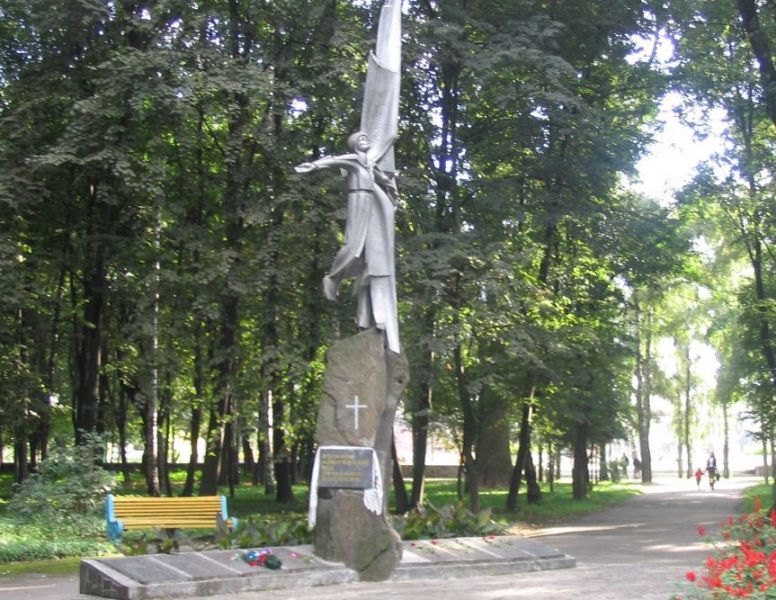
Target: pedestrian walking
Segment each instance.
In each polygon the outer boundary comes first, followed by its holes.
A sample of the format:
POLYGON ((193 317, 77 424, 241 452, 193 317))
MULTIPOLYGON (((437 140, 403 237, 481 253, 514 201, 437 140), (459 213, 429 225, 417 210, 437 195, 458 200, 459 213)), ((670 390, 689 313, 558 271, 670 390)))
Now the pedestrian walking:
POLYGON ((695 473, 695 477, 698 490, 699 488, 700 490, 700 486, 704 471, 699 467, 698 467, 695 473))
POLYGON ((711 452, 707 460, 706 471, 708 473, 710 489, 714 490, 715 483, 717 479, 717 465, 716 458, 714 452, 711 452))

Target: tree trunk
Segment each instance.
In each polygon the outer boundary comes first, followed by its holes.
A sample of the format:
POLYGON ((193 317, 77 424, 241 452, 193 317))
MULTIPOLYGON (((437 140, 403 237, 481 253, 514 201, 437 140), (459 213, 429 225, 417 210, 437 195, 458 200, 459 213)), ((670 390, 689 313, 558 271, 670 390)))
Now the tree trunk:
MULTIPOLYGON (((424 502, 425 471, 430 419, 433 393, 432 376, 435 356, 433 351, 427 350, 422 353, 422 364, 420 369, 423 374, 417 399, 417 404, 411 416, 412 422, 413 466, 413 472, 412 489, 410 502, 412 507, 418 507, 424 502)), ((429 308, 424 315, 424 329, 427 334, 432 335, 434 328, 434 318, 435 312, 429 308)))
POLYGON ((740 17, 759 67, 761 86, 764 93, 764 100, 766 112, 771 121, 776 125, 776 69, 772 58, 773 56, 766 32, 761 28, 758 12, 757 3, 753 0, 736 0, 740 17))
MULTIPOLYGON (((282 427, 273 426, 273 446, 282 450, 274 453, 274 471, 277 488, 276 491, 276 501, 280 503, 285 503, 290 502, 294 499, 292 483, 293 477, 293 465, 291 461, 290 453, 285 440, 285 433, 282 427)), ((277 414, 273 409, 273 417, 277 414)))
MULTIPOLYGON (((430 414, 432 407, 432 398, 433 388, 429 382, 426 380, 421 383, 416 410, 412 413, 413 471, 412 490, 410 502, 412 507, 421 506, 424 500, 424 492, 426 457, 430 419, 430 414)), ((433 360, 433 353, 429 352, 426 355, 429 374, 433 360)))
POLYGON ((575 500, 582 500, 587 497, 589 481, 587 446, 587 441, 589 426, 587 423, 578 423, 574 429, 573 452, 574 462, 572 472, 572 495, 575 500))
POLYGON ((634 339, 636 364, 635 368, 636 382, 636 405, 638 436, 641 466, 641 482, 650 483, 652 479, 651 466, 651 456, 649 444, 649 434, 652 415, 650 403, 651 361, 651 312, 648 306, 645 315, 643 315, 638 293, 634 292, 633 298, 635 314, 635 330, 634 339))
POLYGON ((248 432, 244 432, 241 436, 241 442, 243 454, 243 475, 252 479, 256 466, 252 447, 250 443, 248 432))
POLYGON ((127 429, 129 402, 126 391, 123 386, 118 386, 114 418, 117 430, 119 441, 119 449, 121 468, 124 483, 129 483, 131 480, 131 469, 127 457, 127 445, 128 441, 127 434, 127 429))
POLYGON ((685 392, 684 421, 684 436, 686 452, 686 478, 690 479, 693 476, 694 470, 692 462, 691 445, 691 418, 692 414, 691 393, 692 387, 690 345, 688 340, 685 350, 685 392))
POLYGON ((555 473, 555 462, 553 447, 552 443, 548 441, 547 448, 547 481, 550 493, 554 493, 555 473))
POLYGON ((144 471, 146 482, 146 489, 149 496, 161 496, 158 465, 158 426, 156 406, 145 393, 143 396, 143 410, 144 416, 143 420, 144 458, 144 471))
POLYGON ((723 475, 726 479, 730 477, 729 458, 729 425, 728 402, 724 400, 722 404, 723 418, 723 475))
POLYGON ((527 493, 526 499, 529 504, 534 504, 540 502, 542 495, 540 486, 537 479, 536 471, 530 450, 528 449, 525 472, 526 479, 527 493))
POLYGON ((507 510, 513 512, 517 510, 517 500, 528 455, 531 437, 532 402, 526 399, 522 404, 520 430, 518 442, 518 451, 511 477, 506 505, 507 510))
POLYGON ((223 461, 223 454, 225 442, 225 420, 231 417, 228 412, 229 403, 229 397, 231 390, 228 384, 221 384, 227 386, 221 388, 216 406, 211 408, 208 427, 206 456, 204 460, 202 478, 200 485, 199 495, 216 495, 221 477, 221 472, 223 461))
MULTIPOLYGON (((678 433, 677 454, 677 475, 680 479, 684 478, 685 474, 685 467, 684 454, 685 442, 683 432, 683 428, 680 424, 680 428, 678 433)), ((680 398, 677 402, 678 405, 682 404, 680 398)))
MULTIPOLYGON (((250 177, 247 173, 248 161, 245 134, 249 119, 250 100, 244 92, 236 92, 229 97, 232 107, 229 112, 228 131, 225 151, 230 158, 226 162, 225 183, 223 197, 224 249, 234 257, 229 262, 225 275, 220 303, 220 330, 215 350, 216 360, 216 378, 214 393, 216 404, 211 414, 208 432, 207 451, 204 462, 200 495, 211 495, 216 494, 230 440, 226 438, 226 423, 233 421, 235 408, 234 385, 238 375, 237 354, 240 340, 239 331, 240 284, 237 280, 241 275, 239 271, 244 232, 245 192, 250 177)), ((229 35, 227 41, 231 57, 236 60, 246 59, 253 42, 251 28, 247 27, 240 14, 238 1, 230 0, 228 4, 229 17, 228 24, 229 35)))
POLYGON ((399 514, 405 514, 410 508, 410 503, 398 458, 394 436, 391 443, 392 471, 392 479, 394 492, 396 499, 396 512, 399 514))
POLYGON ((477 466, 474 456, 474 445, 477 434, 478 424, 471 397, 468 390, 466 374, 460 345, 454 349, 454 359, 456 367, 457 381, 457 390, 463 414, 463 460, 470 501, 470 508, 473 513, 478 514, 480 509, 479 488, 479 478, 477 466))
POLYGON ((26 435, 20 435, 17 433, 14 445, 14 482, 20 484, 24 482, 29 475, 28 464, 26 435))
POLYGON ((193 384, 195 395, 191 411, 191 418, 189 430, 190 434, 190 457, 187 469, 187 476, 182 492, 182 496, 192 496, 194 492, 196 474, 199 462, 198 445, 202 421, 202 405, 205 387, 204 362, 202 343, 202 323, 198 318, 195 323, 194 338, 194 365, 193 384))
POLYGON ((601 443, 599 451, 599 475, 601 481, 610 481, 610 476, 607 459, 607 448, 605 443, 601 443))
POLYGON ((103 316, 106 285, 105 246, 99 235, 100 216, 103 212, 97 192, 97 185, 94 181, 89 188, 87 211, 89 216, 86 234, 86 252, 83 277, 83 310, 82 321, 78 328, 76 403, 74 414, 75 443, 82 444, 83 434, 96 431, 98 418, 98 389, 101 360, 103 316))
POLYGON ((169 473, 168 464, 171 459, 171 454, 170 450, 171 442, 171 422, 170 413, 172 400, 169 391, 165 391, 160 398, 160 402, 158 420, 159 425, 158 429, 157 444, 158 454, 156 467, 157 467, 160 489, 160 495, 172 496, 172 488, 169 473))
POLYGON ((510 452, 510 433, 509 410, 506 401, 493 392, 489 385, 484 385, 480 395, 480 407, 481 423, 479 429, 477 443, 477 463, 480 485, 484 488, 502 488, 510 484, 512 466, 510 452))
POLYGON ((772 492, 772 504, 768 512, 770 513, 776 510, 776 444, 774 438, 774 428, 770 426, 769 434, 769 438, 771 462, 771 473, 773 481, 772 492))
POLYGON ((217 353, 222 357, 217 364, 217 370, 218 374, 215 388, 216 405, 211 409, 208 431, 207 451, 204 462, 202 478, 199 495, 213 495, 217 493, 218 486, 221 479, 225 448, 228 441, 226 437, 226 425, 233 417, 231 412, 232 402, 232 382, 235 376, 234 355, 237 336, 237 309, 238 299, 231 294, 224 301, 222 308, 222 321, 220 341, 217 353))
MULTIPOLYGON (((224 470, 229 491, 229 496, 232 500, 235 497, 236 487, 239 483, 239 449, 236 420, 234 418, 226 424, 225 440, 227 445, 224 454, 224 470)), ((234 403, 230 408, 230 414, 234 415, 237 413, 234 403)), ((234 396, 232 402, 236 403, 234 396)))
POLYGON ((265 495, 271 495, 275 494, 275 483, 273 471, 273 463, 272 448, 270 442, 271 437, 270 416, 270 399, 271 393, 267 390, 261 392, 259 403, 258 427, 257 436, 258 455, 257 466, 257 475, 256 479, 257 483, 263 483, 265 495))

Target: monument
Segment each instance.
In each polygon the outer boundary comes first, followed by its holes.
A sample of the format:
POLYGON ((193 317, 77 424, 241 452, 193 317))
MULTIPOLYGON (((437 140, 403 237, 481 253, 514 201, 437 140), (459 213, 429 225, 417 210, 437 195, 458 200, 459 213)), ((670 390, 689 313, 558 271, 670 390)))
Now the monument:
POLYGON ((325 297, 336 300, 342 280, 355 277, 359 333, 334 343, 328 354, 316 430, 318 448, 311 485, 309 520, 315 524, 314 545, 262 548, 278 557, 282 569, 270 570, 238 559, 234 550, 181 552, 172 554, 85 559, 81 565, 80 592, 120 600, 204 597, 216 594, 298 588, 359 581, 448 579, 473 575, 526 572, 575 566, 574 558, 519 536, 462 538, 412 542, 402 543, 387 519, 387 499, 391 476, 391 451, 394 415, 408 378, 407 362, 400 347, 395 284, 394 247, 394 217, 397 199, 393 147, 397 132, 400 73, 401 0, 387 0, 381 11, 376 48, 369 58, 360 130, 348 138, 350 153, 301 164, 295 170, 304 173, 318 168, 337 167, 346 173, 348 185, 346 238, 322 284, 325 297))
POLYGON ((401 53, 401 0, 387 0, 381 10, 375 51, 369 55, 360 128, 347 139, 349 153, 325 157, 295 167, 299 173, 330 167, 339 168, 347 178, 347 217, 344 242, 323 282, 323 295, 336 301, 342 281, 353 277, 357 302, 356 321, 360 332, 335 343, 328 352, 316 430, 317 453, 312 479, 309 520, 315 525, 314 553, 323 559, 341 562, 358 572, 360 580, 384 580, 390 578, 401 558, 401 540, 388 522, 386 497, 390 484, 393 422, 400 395, 408 380, 407 362, 401 350, 397 312, 394 251, 394 215, 398 205, 393 144, 397 135, 401 53))

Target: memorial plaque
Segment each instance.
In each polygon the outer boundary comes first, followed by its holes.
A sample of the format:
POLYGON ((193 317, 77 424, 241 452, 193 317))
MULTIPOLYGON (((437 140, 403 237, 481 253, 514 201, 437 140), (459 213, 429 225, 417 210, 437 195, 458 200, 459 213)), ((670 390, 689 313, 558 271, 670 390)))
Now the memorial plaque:
POLYGON ((329 488, 358 489, 368 489, 373 487, 373 452, 371 448, 321 448, 319 452, 319 474, 318 487, 329 488))

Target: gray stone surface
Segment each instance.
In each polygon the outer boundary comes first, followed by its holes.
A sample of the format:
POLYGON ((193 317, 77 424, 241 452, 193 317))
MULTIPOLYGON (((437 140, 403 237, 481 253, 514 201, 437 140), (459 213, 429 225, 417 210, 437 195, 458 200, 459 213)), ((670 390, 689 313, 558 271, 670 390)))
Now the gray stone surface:
POLYGON ((348 567, 358 572, 360 580, 369 581, 381 581, 389 578, 398 565, 402 555, 401 540, 388 521, 385 513, 378 515, 367 510, 363 503, 363 492, 350 490, 334 490, 330 498, 320 498, 319 503, 318 519, 315 530, 315 554, 326 560, 342 562, 348 567))
MULTIPOLYGON (((365 580, 355 570, 346 568, 343 564, 324 561, 314 554, 310 546, 272 548, 272 552, 283 561, 281 570, 271 570, 264 567, 251 567, 242 559, 243 551, 183 552, 179 554, 88 560, 82 564, 81 593, 121 600, 149 600, 159 598, 196 598, 222 594, 332 585, 365 580)), ((391 575, 394 580, 417 579, 432 576, 461 577, 479 574, 566 568, 574 566, 574 559, 552 549, 537 550, 543 545, 518 536, 507 536, 496 538, 464 538, 428 541, 404 542, 403 560, 391 575)), ((353 559, 356 563, 360 558, 356 555, 353 559)))
POLYGON ((156 555, 146 556, 128 557, 123 559, 110 561, 110 566, 115 570, 128 578, 141 584, 150 584, 163 582, 180 581, 188 581, 193 578, 184 571, 168 565, 156 555))
POLYGON ((283 562, 282 569, 274 570, 259 566, 255 567, 245 563, 243 550, 200 552, 183 552, 174 554, 85 560, 81 565, 81 593, 121 600, 145 600, 155 598, 205 597, 216 594, 315 586, 350 582, 358 579, 356 572, 340 564, 326 562, 315 556, 310 546, 294 547, 275 547, 270 550, 283 562))
POLYGON ((386 407, 387 371, 381 332, 371 329, 339 341, 332 345, 327 354, 327 362, 316 425, 316 440, 320 446, 333 445, 374 447, 380 418, 386 407), (363 408, 359 410, 359 428, 355 428, 355 409, 348 407, 354 404, 356 397, 363 408))
POLYGON ((383 480, 383 514, 377 514, 364 507, 364 492, 331 487, 319 489, 314 540, 315 553, 324 559, 343 563, 358 572, 361 580, 378 581, 390 578, 401 558, 401 542, 386 517, 391 468, 391 434, 399 398, 408 380, 407 362, 404 356, 396 354, 385 348, 382 333, 373 328, 339 341, 329 350, 316 428, 316 440, 319 446, 354 446, 372 448, 376 451, 383 480))

